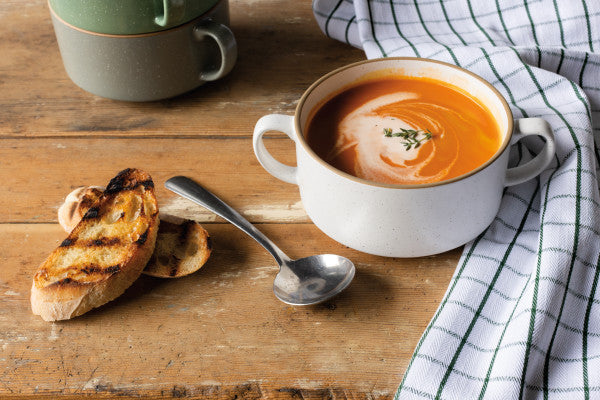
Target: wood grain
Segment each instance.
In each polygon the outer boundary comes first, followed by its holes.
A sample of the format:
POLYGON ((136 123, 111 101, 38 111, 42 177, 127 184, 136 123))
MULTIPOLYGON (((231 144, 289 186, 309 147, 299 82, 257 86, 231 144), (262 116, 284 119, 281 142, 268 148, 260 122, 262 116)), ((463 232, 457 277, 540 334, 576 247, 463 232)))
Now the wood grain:
POLYGON ((293 113, 296 103, 305 89, 321 75, 343 65, 366 58, 362 51, 325 37, 319 29, 313 17, 309 1, 293 2, 282 0, 254 1, 230 0, 231 27, 238 41, 239 53, 238 62, 230 75, 216 82, 208 83, 194 91, 176 98, 153 103, 133 103, 104 99, 85 92, 73 84, 64 71, 46 4, 40 0, 35 1, 2 3, 0 15, 3 39, 0 43, 0 80, 3 89, 0 98, 0 137, 113 136, 250 135, 255 122, 263 115, 270 113, 293 113))
MULTIPOLYGON (((310 222, 302 207, 297 187, 275 179, 263 170, 252 153, 251 134, 258 117, 270 113, 292 114, 303 91, 321 75, 345 64, 364 59, 364 52, 324 36, 313 19, 310 1, 262 0, 230 0, 231 25, 239 45, 239 61, 230 76, 176 98, 152 103, 129 103, 100 98, 75 87, 64 72, 45 0, 5 0, 0 5, 0 207, 0 399, 165 398, 232 399, 391 399, 419 339, 443 296, 460 256, 460 249, 432 257, 401 259, 377 257, 354 251, 329 239, 310 222), (193 275, 178 280, 163 280, 142 276, 122 297, 71 322, 47 323, 30 312, 29 298, 32 276, 38 266, 66 235, 56 223, 56 211, 68 192, 81 185, 103 185, 121 169, 133 166, 148 171, 155 181, 161 212, 199 220, 214 238, 214 251, 207 265, 193 275), (294 258, 316 253, 338 253, 355 261, 358 274, 349 289, 328 303, 304 308, 288 306, 278 301, 271 291, 276 270, 273 259, 258 244, 219 218, 163 189, 163 182, 173 175, 187 175, 208 187, 236 208, 294 258)), ((281 161, 293 165, 295 161, 294 144, 282 134, 271 133, 266 145, 281 161)))
POLYGON ((213 389, 222 394, 235 392, 242 387, 260 394, 280 394, 287 389, 319 393, 330 390, 358 396, 389 397, 398 383, 421 333, 442 296, 459 255, 457 251, 434 257, 401 260, 366 255, 343 247, 325 236, 310 224, 260 224, 260 228, 294 257, 321 252, 333 252, 352 258, 357 266, 356 279, 348 290, 327 303, 309 307, 292 307, 279 302, 270 290, 276 269, 270 256, 248 237, 228 224, 205 224, 214 240, 214 251, 208 263, 197 273, 183 279, 163 280, 143 276, 120 298, 83 316, 66 322, 48 323, 30 313, 29 290, 33 273, 44 258, 66 235, 54 224, 0 224, 0 294, 4 299, 0 317, 3 373, 0 377, 0 391, 13 396, 91 393, 132 397, 139 394, 156 396, 177 389, 194 396, 213 389))
MULTIPOLYGON (((251 137, 182 138, 137 138, 133 139, 77 138, 67 138, 3 139, 0 148, 0 180, 8 190, 0 190, 0 203, 6 208, 0 215, 0 223, 17 222, 44 223, 57 221, 57 210, 68 193, 79 186, 106 185, 117 172, 130 166, 146 170, 154 179, 161 211, 201 221, 211 221, 215 219, 214 215, 164 189, 164 182, 174 175, 186 175, 205 185, 239 210, 253 222, 275 221, 282 222, 308 222, 301 204, 297 186, 280 181, 269 174, 261 167, 253 153, 251 137)), ((291 165, 295 165, 295 154, 292 141, 284 138, 267 139, 269 149, 282 161, 291 165)))

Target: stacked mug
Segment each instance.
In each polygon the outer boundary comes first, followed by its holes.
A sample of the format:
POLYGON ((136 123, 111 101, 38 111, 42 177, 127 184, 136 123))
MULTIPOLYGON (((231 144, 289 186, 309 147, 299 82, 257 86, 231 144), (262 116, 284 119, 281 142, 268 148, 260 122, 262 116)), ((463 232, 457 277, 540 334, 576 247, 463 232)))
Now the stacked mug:
POLYGON ((219 79, 231 71, 237 59, 237 45, 233 34, 229 28, 229 13, 228 0, 49 0, 49 7, 56 36, 66 72, 75 84, 87 91, 106 98, 130 101, 151 101, 172 97, 194 89, 206 82, 219 79))

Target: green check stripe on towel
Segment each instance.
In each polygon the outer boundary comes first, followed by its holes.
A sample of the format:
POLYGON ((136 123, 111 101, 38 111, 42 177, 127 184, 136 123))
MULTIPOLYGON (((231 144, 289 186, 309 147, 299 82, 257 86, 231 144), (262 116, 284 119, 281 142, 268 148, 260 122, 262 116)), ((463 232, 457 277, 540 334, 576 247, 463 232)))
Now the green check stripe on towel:
MULTIPOLYGON (((555 162, 536 179, 506 189, 498 215, 489 228, 472 242, 467 244, 444 298, 418 344, 396 394, 397 399, 600 399, 600 202, 598 184, 600 153, 597 144, 600 137, 600 0, 497 0, 479 1, 455 0, 314 0, 313 9, 318 23, 327 35, 365 50, 366 57, 411 56, 431 58, 453 63, 476 73, 494 85, 507 99, 515 117, 543 117, 553 128, 558 145, 555 162)), ((528 160, 542 146, 538 138, 515 147, 511 155, 513 164, 528 160)))

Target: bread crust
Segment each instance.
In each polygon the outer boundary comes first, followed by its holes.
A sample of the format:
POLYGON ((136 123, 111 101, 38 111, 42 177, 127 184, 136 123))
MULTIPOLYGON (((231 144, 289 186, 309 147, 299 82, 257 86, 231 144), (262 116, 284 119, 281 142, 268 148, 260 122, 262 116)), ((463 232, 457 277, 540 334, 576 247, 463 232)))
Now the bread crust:
POLYGON ((134 169, 125 169, 113 178, 100 198, 87 212, 59 247, 55 249, 41 265, 33 279, 31 294, 31 304, 33 313, 39 315, 46 321, 64 320, 78 316, 119 296, 138 278, 153 253, 159 225, 158 206, 151 177, 145 172, 134 169))

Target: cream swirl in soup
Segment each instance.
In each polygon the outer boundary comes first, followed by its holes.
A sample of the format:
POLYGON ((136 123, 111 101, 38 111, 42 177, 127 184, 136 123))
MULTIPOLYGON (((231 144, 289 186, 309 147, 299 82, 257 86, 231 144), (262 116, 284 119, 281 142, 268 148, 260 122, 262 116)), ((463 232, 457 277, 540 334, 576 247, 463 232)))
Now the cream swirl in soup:
POLYGON ((334 167, 357 177, 381 183, 414 184, 437 182, 459 176, 476 168, 487 161, 499 148, 501 140, 498 127, 491 114, 481 103, 464 92, 440 82, 423 78, 395 78, 367 82, 344 91, 323 104, 309 120, 307 138, 310 147, 322 158, 334 167))

